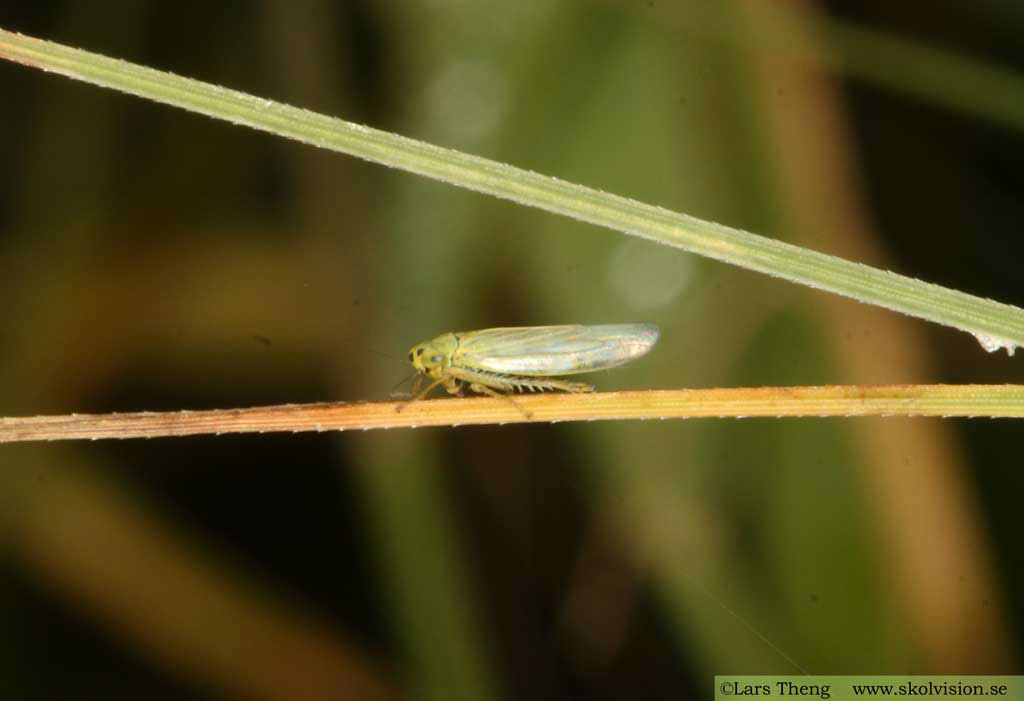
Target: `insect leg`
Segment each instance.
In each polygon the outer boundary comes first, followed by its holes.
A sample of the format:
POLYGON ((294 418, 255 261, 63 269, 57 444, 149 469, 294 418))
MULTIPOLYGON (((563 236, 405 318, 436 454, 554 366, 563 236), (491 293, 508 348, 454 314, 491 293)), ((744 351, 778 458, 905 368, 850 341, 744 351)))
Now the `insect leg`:
POLYGON ((542 383, 549 388, 562 390, 571 393, 587 393, 594 392, 595 388, 591 385, 584 383, 567 381, 563 380, 545 378, 542 383))
POLYGON ((457 380, 467 385, 471 391, 506 400, 516 407, 528 419, 532 417, 531 413, 527 411, 508 394, 502 392, 502 390, 510 394, 515 387, 504 378, 459 367, 449 367, 448 371, 453 380, 457 380))
POLYGON ((446 382, 448 379, 447 375, 442 377, 429 384, 426 388, 417 394, 414 398, 416 400, 422 399, 424 397, 432 390, 439 385, 446 382))
POLYGON ((394 386, 388 396, 389 399, 408 399, 415 395, 419 385, 419 373, 416 373, 411 392, 398 391, 399 386, 400 387, 411 379, 407 377, 394 386))
POLYGON ((414 396, 397 404, 395 409, 396 413, 400 412, 402 409, 408 402, 420 400, 430 392, 435 387, 449 379, 447 376, 443 376, 431 383, 423 390, 417 394, 415 394, 416 389, 420 383, 423 376, 422 374, 417 376, 416 382, 413 389, 414 396))
POLYGON ((528 419, 532 418, 532 413, 526 410, 508 394, 503 394, 492 389, 480 383, 470 383, 469 387, 472 391, 490 396, 494 398, 504 399, 510 403, 528 419))
POLYGON ((447 392, 454 395, 461 397, 463 396, 463 383, 454 375, 450 373, 445 376, 444 386, 447 392))

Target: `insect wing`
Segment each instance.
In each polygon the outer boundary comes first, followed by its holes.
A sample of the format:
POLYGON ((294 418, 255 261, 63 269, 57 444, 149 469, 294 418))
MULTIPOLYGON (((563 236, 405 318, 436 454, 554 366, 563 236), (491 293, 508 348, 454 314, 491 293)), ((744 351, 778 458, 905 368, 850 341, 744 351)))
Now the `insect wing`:
POLYGON ((580 373, 615 367, 645 354, 659 338, 659 330, 654 324, 616 324, 591 326, 575 325, 508 328, 497 328, 459 334, 459 344, 454 360, 456 365, 507 375, 534 376, 554 376, 580 373))

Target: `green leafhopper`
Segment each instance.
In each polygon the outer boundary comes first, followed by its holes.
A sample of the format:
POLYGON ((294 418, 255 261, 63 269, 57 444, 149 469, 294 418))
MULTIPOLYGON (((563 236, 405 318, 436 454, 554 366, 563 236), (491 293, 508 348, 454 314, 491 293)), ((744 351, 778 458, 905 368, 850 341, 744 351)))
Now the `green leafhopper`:
POLYGON ((475 392, 498 397, 517 391, 563 390, 569 392, 591 392, 594 388, 587 384, 562 380, 557 377, 616 367, 646 354, 657 341, 660 333, 656 325, 648 323, 589 325, 570 325, 496 328, 474 331, 447 333, 414 346, 409 353, 409 360, 422 378, 432 378, 433 382, 416 397, 420 398, 442 383, 449 393, 460 394, 464 386, 475 392))

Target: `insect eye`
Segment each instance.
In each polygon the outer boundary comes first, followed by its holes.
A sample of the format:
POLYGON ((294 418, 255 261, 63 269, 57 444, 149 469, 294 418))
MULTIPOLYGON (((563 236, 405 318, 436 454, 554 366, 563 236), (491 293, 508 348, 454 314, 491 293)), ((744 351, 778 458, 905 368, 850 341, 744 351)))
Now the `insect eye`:
POLYGON ((424 350, 425 349, 421 347, 416 350, 416 355, 419 356, 423 354, 424 350))
POLYGON ((408 358, 409 356, 409 361, 412 362, 414 361, 414 354, 411 352, 410 351, 408 358))

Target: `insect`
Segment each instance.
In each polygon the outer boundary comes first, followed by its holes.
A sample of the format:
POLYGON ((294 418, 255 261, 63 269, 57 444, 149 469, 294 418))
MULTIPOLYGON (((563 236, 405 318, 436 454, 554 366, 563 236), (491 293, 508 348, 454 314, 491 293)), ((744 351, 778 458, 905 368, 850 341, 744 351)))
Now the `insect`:
POLYGON ((557 377, 611 368, 621 365, 646 354, 660 337, 657 325, 646 323, 586 326, 576 325, 495 328, 475 331, 447 333, 414 346, 409 353, 409 360, 420 375, 418 381, 425 377, 434 379, 416 398, 421 398, 439 384, 452 394, 460 394, 464 386, 475 392, 497 397, 517 391, 563 390, 569 392, 592 392, 592 385, 564 380, 557 377))

